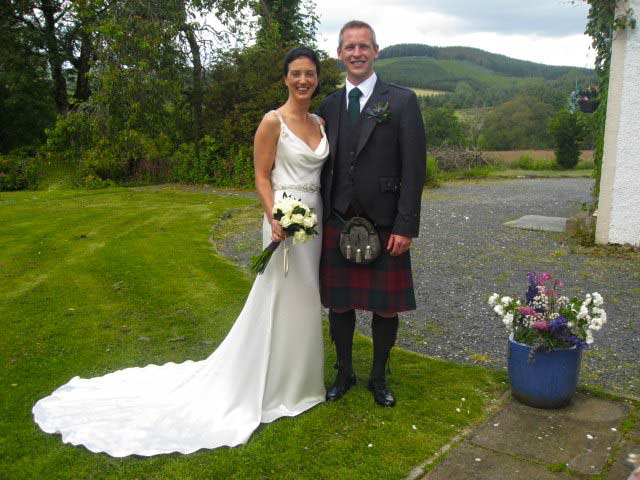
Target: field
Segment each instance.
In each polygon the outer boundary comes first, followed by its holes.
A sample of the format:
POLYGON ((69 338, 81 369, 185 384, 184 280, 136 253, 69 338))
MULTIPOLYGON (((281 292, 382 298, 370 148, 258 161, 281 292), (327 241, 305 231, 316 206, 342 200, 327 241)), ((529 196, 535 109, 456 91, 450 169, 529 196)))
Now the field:
MULTIPOLYGON (((506 165, 509 165, 513 163, 523 156, 527 156, 536 159, 554 159, 555 157, 553 150, 513 150, 509 151, 487 151, 483 152, 487 158, 498 161, 506 165)), ((581 154, 580 159, 586 161, 593 161, 593 150, 584 150, 581 154)))
POLYGON ((416 88, 412 88, 413 92, 414 91, 418 97, 425 96, 435 96, 447 94, 448 92, 444 91, 427 89, 416 88))

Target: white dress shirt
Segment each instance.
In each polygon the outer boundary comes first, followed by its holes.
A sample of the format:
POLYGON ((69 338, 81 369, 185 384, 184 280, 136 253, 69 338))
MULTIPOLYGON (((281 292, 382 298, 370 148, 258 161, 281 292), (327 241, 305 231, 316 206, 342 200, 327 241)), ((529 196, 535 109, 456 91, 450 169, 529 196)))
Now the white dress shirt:
POLYGON ((358 85, 352 85, 347 78, 345 83, 346 87, 346 94, 345 96, 348 109, 349 92, 356 87, 362 92, 360 99, 360 112, 364 108, 374 89, 375 84, 377 80, 377 76, 374 71, 373 74, 367 79, 358 85))

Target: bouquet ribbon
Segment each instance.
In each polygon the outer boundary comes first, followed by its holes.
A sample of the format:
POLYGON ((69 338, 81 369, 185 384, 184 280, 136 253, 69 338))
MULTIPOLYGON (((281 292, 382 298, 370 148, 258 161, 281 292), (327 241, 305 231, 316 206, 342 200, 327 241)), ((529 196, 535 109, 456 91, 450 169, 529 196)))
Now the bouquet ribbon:
POLYGON ((284 272, 285 276, 287 275, 289 266, 288 256, 288 252, 290 247, 287 245, 287 241, 288 237, 286 238, 285 238, 283 247, 284 249, 283 256, 284 268, 284 272))

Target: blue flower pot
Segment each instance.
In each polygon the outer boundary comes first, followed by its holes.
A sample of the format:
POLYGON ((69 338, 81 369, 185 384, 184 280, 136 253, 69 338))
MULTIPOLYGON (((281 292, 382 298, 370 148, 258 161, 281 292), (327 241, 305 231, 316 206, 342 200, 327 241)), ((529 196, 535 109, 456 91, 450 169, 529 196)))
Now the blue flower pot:
POLYGON ((569 404, 575 392, 578 382, 582 354, 582 350, 575 348, 558 349, 536 352, 531 362, 529 358, 530 346, 516 342, 511 335, 509 342, 508 372, 513 396, 521 402, 527 405, 538 408, 559 408, 569 404))

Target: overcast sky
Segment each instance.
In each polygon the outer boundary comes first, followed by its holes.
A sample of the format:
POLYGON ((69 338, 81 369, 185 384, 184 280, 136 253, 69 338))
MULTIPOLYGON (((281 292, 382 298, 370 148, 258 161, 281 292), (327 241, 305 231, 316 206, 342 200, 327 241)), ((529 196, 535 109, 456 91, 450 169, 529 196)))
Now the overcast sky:
POLYGON ((593 68, 594 52, 590 47, 591 39, 583 33, 587 21, 588 5, 582 0, 537 0, 532 2, 517 0, 370 0, 366 2, 353 2, 346 0, 316 0, 320 21, 318 42, 321 48, 335 56, 339 29, 347 20, 358 19, 366 21, 374 27, 381 48, 398 43, 420 43, 437 46, 469 46, 516 58, 554 65, 570 65, 593 68))

